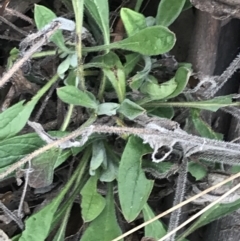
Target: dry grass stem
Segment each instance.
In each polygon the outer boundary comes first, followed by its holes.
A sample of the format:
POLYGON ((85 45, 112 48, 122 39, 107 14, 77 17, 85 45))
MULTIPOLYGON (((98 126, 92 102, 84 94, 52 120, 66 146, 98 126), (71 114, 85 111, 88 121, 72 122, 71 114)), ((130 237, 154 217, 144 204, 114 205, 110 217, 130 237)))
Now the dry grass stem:
MULTIPOLYGON (((239 177, 240 177, 240 172, 236 174, 235 174, 221 182, 205 190, 198 194, 197 194, 173 207, 158 215, 152 219, 147 221, 131 230, 130 230, 122 235, 112 240, 113 241, 118 241, 127 236, 146 226, 151 223, 163 217, 177 209, 201 197, 217 188, 218 188, 227 183, 239 177)), ((223 198, 221 197, 220 201, 223 199, 233 192, 232 189, 228 192, 228 193, 229 194, 225 193, 223 198), (230 193, 229 193, 230 191, 232 192, 230 193)), ((239 189, 240 185, 239 183, 239 187, 237 188, 238 185, 233 188, 239 189)), ((172 233, 170 234, 169 232, 170 236, 172 233)))
POLYGON ((43 33, 41 38, 25 52, 22 58, 16 61, 12 67, 8 72, 4 73, 1 79, 0 80, 0 88, 2 88, 6 83, 10 81, 11 78, 14 74, 26 61, 30 59, 33 54, 38 51, 38 49, 48 42, 48 41, 50 37, 56 30, 60 28, 61 24, 58 22, 53 22, 53 24, 52 28, 49 29, 49 31, 43 33))

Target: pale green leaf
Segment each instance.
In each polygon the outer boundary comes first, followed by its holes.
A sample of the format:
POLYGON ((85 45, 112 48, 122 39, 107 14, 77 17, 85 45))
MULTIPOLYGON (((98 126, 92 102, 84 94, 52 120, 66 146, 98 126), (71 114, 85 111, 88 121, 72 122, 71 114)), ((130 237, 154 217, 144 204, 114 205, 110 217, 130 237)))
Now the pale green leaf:
POLYGON ((69 69, 70 63, 70 58, 68 55, 68 57, 64 59, 58 67, 57 70, 58 75, 61 76, 69 69))
MULTIPOLYGON (((108 190, 106 200, 106 204, 104 209, 98 217, 92 221, 86 230, 81 238, 81 241, 109 241, 121 235, 121 233, 122 233, 117 221, 114 208, 114 199, 113 194, 112 185, 110 182, 108 185, 108 190)), ((120 241, 123 241, 123 239, 120 239, 120 241)))
POLYGON ((98 107, 98 105, 96 101, 94 96, 90 93, 86 91, 84 92, 78 89, 77 87, 73 86, 66 86, 57 89, 57 94, 60 99, 64 102, 70 104, 82 106, 88 108, 97 109, 98 107))
POLYGON ((103 162, 106 162, 106 153, 104 145, 102 141, 96 141, 93 143, 92 156, 90 163, 90 170, 89 168, 90 175, 95 175, 96 170, 100 167, 103 162))
POLYGON ((110 182, 114 181, 117 177, 118 171, 118 167, 116 163, 114 161, 112 157, 108 154, 107 157, 107 167, 103 170, 102 170, 99 180, 103 182, 110 182))
POLYGON ((188 68, 184 67, 179 67, 177 71, 174 78, 176 83, 177 83, 177 86, 175 90, 171 95, 167 97, 167 99, 176 97, 177 96, 182 93, 182 92, 185 88, 188 82, 189 78, 191 74, 191 72, 188 68))
POLYGON ((98 175, 96 175, 89 178, 89 179, 81 191, 82 201, 81 200, 82 217, 84 221, 85 222, 89 222, 95 219, 103 210, 106 204, 106 202, 104 198, 97 192, 97 187, 98 175))
POLYGON ((108 103, 103 103, 98 106, 98 110, 97 114, 100 115, 107 115, 109 116, 116 115, 117 109, 118 109, 120 105, 116 103, 106 102, 108 103))
POLYGON ((156 19, 156 23, 159 25, 168 26, 172 24, 176 19, 178 17, 182 10, 186 0, 161 0, 159 4, 156 19))
MULTIPOLYGON (((51 22, 52 20, 56 18, 56 16, 54 12, 44 6, 39 5, 35 4, 34 11, 34 19, 38 30, 40 30, 45 26, 51 22)), ((54 43, 62 50, 65 52, 69 52, 69 51, 65 45, 63 36, 60 30, 58 30, 51 36, 50 40, 54 43)))
POLYGON ((125 116, 129 119, 132 120, 136 118, 137 116, 141 115, 146 112, 146 110, 142 108, 142 107, 128 99, 125 99, 121 104, 118 110, 117 111, 125 116))
POLYGON ((149 196, 153 186, 153 181, 148 180, 145 176, 144 172, 141 167, 141 160, 143 155, 152 152, 151 148, 147 145, 144 145, 142 139, 138 138, 139 137, 130 136, 121 158, 118 176, 118 184, 119 196, 122 212, 126 220, 129 222, 133 221, 138 215, 141 211, 147 200, 149 196))
POLYGON ((146 94, 151 100, 159 100, 164 99, 171 95, 176 90, 177 86, 177 84, 174 78, 161 84, 158 84, 156 80, 153 76, 149 76, 149 79, 142 85, 140 89, 142 93, 146 94))
POLYGON ((128 36, 134 35, 134 34, 143 29, 147 27, 145 18, 143 14, 136 12, 128 8, 121 8, 120 13, 121 18, 123 22, 124 26, 128 36))

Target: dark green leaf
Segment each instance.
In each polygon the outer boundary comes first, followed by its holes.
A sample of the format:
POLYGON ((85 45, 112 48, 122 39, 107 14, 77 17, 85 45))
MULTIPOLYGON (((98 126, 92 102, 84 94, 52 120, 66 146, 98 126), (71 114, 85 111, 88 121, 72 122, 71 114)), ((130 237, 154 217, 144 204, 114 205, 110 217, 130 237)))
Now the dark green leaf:
POLYGON ((150 57, 146 56, 142 57, 144 58, 145 66, 143 70, 138 72, 132 77, 128 80, 129 84, 130 87, 135 90, 139 88, 147 77, 152 68, 152 62, 150 57))
POLYGON ((83 188, 81 192, 82 199, 81 203, 81 207, 82 211, 81 211, 84 222, 89 222, 95 219, 103 210, 106 204, 106 202, 104 198, 97 192, 97 186, 98 176, 96 173, 96 175, 89 178, 89 179, 83 188))
MULTIPOLYGON (((154 239, 159 239, 163 237, 167 233, 165 225, 159 220, 157 220, 151 223, 146 226, 145 225, 144 231, 144 235, 147 237, 156 238, 154 239)), ((146 203, 143 208, 143 214, 144 220, 145 222, 155 217, 156 216, 153 212, 149 205, 146 203)))
POLYGON ((136 65, 139 61, 141 57, 141 55, 137 53, 129 53, 131 54, 127 54, 125 55, 126 61, 126 63, 124 65, 124 71, 126 76, 127 76, 132 72, 136 65))
POLYGON ((118 183, 119 197, 122 211, 125 218, 128 222, 133 221, 138 215, 141 211, 147 200, 149 196, 153 186, 153 182, 147 179, 141 167, 141 160, 143 155, 152 152, 151 148, 147 145, 144 145, 142 139, 132 136, 130 136, 128 142, 123 152, 120 164, 118 176, 118 183))
POLYGON ((109 44, 110 38, 109 29, 109 11, 108 0, 92 0, 90 1, 84 1, 84 3, 88 11, 92 17, 94 19, 96 24, 98 25, 101 30, 104 37, 104 42, 105 44, 109 44))
POLYGON ((209 223, 222 217, 232 213, 240 208, 240 200, 238 200, 236 201, 231 203, 223 204, 217 204, 215 205, 200 216, 200 218, 193 223, 177 240, 177 241, 181 241, 182 239, 183 238, 187 236, 191 233, 203 226, 207 225, 209 223))
POLYGON ((214 132, 211 127, 211 126, 207 124, 207 123, 203 121, 200 115, 200 111, 198 110, 192 110, 191 113, 191 119, 193 123, 195 128, 201 136, 211 139, 216 139, 221 140, 223 139, 223 135, 219 133, 214 132))
MULTIPOLYGON (((106 204, 104 209, 98 217, 92 221, 86 230, 81 238, 81 241, 108 241, 112 240, 120 235, 121 235, 121 230, 118 224, 115 213, 114 206, 114 200, 112 186, 110 182, 108 185, 108 190, 106 200, 106 204)), ((124 241, 121 238, 120 241, 124 241)))
POLYGON ((191 174, 194 178, 195 176, 196 181, 198 181, 204 178, 207 174, 207 170, 204 166, 199 163, 197 163, 192 161, 188 163, 188 170, 191 174))
POLYGON ((163 118, 172 119, 174 115, 174 109, 171 107, 157 107, 159 108, 155 108, 148 110, 147 109, 148 114, 152 116, 155 116, 163 118))
POLYGON ((158 5, 158 10, 156 18, 156 21, 158 25, 168 26, 172 24, 179 15, 180 14, 182 10, 186 0, 161 0, 159 6, 158 5))

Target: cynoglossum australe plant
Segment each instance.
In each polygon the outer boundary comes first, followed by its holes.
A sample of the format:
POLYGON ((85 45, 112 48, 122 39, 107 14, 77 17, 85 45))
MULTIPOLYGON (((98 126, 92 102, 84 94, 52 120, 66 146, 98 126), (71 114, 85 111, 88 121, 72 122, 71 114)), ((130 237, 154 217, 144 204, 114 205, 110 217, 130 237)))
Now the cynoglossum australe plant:
MULTIPOLYGON (((125 8, 121 8, 120 15, 128 36, 117 42, 111 42, 108 0, 83 1, 73 0, 72 3, 75 14, 75 21, 58 18, 51 10, 36 4, 33 17, 39 30, 22 41, 19 47, 21 64, 25 60, 59 54, 60 64, 56 66, 57 71, 40 91, 28 103, 19 102, 1 113, 0 134, 0 155, 2 160, 0 178, 5 178, 30 161, 33 172, 29 174, 28 184, 34 188, 50 184, 53 178, 54 170, 73 155, 81 161, 64 188, 52 202, 30 217, 25 223, 25 230, 19 234, 19 240, 33 239, 33 227, 36 240, 45 240, 64 215, 68 213, 77 194, 81 193, 82 197, 81 207, 83 220, 90 223, 80 240, 96 240, 96 232, 99 240, 112 240, 122 233, 115 212, 113 192, 113 182, 117 184, 121 212, 128 222, 134 221, 142 210, 145 210, 145 219, 152 215, 146 205, 155 181, 146 178, 144 170, 148 167, 146 163, 153 159, 158 176, 167 176, 174 165, 170 160, 175 160, 176 154, 180 152, 182 158, 202 158, 221 163, 231 160, 232 164, 238 165, 237 159, 240 153, 238 144, 209 139, 211 135, 218 136, 203 122, 193 121, 197 129, 204 129, 209 136, 203 137, 192 135, 181 129, 178 123, 170 120, 174 115, 173 105, 215 111, 222 107, 239 105, 238 101, 232 104, 232 95, 203 101, 180 102, 178 97, 185 89, 192 71, 189 64, 175 63, 170 72, 172 76, 157 79, 152 70, 157 69, 164 74, 168 66, 157 66, 157 57, 164 60, 175 43, 177 37, 167 28, 184 8, 186 1, 161 1, 156 19, 148 18, 138 12, 125 8), (63 80, 57 89, 57 97, 68 106, 59 130, 50 134, 38 123, 28 122, 33 110, 43 95, 59 78, 63 80), (83 30, 83 18, 84 6, 86 15, 86 26, 99 45, 86 47, 81 42, 83 30), (52 24, 71 31, 75 30, 74 41, 70 41, 58 31, 50 34, 49 25, 52 30, 52 24), (99 181, 107 183, 107 194, 104 198, 97 191, 99 181), (40 138, 34 133, 18 134, 27 122, 36 131, 40 138), (46 44, 50 40, 59 48, 57 51, 50 46, 44 51, 40 50, 40 45, 46 44), (75 111, 80 109, 82 120, 77 119, 75 111), (66 133, 67 126, 76 128, 74 132, 66 133), (68 192, 69 194, 63 202, 63 197, 68 192), (168 9, 169 2, 173 7, 168 9), (120 149, 117 144, 121 140, 120 149), (142 168, 143 158, 145 162, 142 168)), ((55 234, 54 240, 64 239, 68 219, 64 218, 64 222, 55 234)), ((166 230, 159 220, 156 224, 162 229, 150 234, 156 239, 162 238, 166 230)), ((178 183, 183 185, 182 176, 186 182, 186 165, 184 161, 184 172, 180 171, 178 183)), ((177 189, 176 194, 182 198, 176 202, 182 202, 184 186, 177 189)), ((175 213, 171 219, 170 231, 177 225, 177 220, 173 220, 175 213)), ((48 104, 39 122, 45 124, 44 114, 48 111, 48 104)), ((149 229, 154 230, 153 226, 149 226, 146 235, 150 235, 149 229)), ((136 8, 140 6, 142 1, 137 1, 136 8)), ((9 70, 16 67, 16 63, 9 70)))

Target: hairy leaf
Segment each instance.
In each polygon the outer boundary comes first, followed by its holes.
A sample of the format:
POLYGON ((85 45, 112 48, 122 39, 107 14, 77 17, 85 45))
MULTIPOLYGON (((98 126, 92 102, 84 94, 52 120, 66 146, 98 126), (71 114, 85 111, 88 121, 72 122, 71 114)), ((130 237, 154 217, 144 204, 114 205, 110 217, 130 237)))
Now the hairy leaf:
POLYGON ((174 78, 168 81, 161 84, 158 84, 156 79, 152 76, 149 76, 149 78, 141 87, 141 92, 145 94, 152 100, 157 100, 164 99, 171 95, 176 90, 177 86, 177 84, 174 78))
POLYGON ((177 83, 177 86, 175 90, 172 94, 167 97, 167 99, 176 97, 177 96, 182 93, 182 92, 185 88, 188 82, 189 78, 191 74, 191 72, 188 68, 184 67, 180 67, 177 71, 174 78, 176 83, 177 83))
POLYGON ((128 35, 129 36, 133 35, 139 31, 147 27, 145 18, 143 14, 139 13, 127 8, 121 8, 120 13, 121 18, 123 22, 125 29, 128 35))
MULTIPOLYGON (((165 226, 160 220, 157 220, 151 223, 146 226, 145 225, 144 231, 144 235, 147 237, 156 238, 154 239, 159 239, 163 237, 167 232, 165 226)), ((143 208, 143 214, 144 220, 145 222, 155 217, 156 216, 153 212, 149 205, 146 203, 143 208)))
POLYGON ((172 24, 179 15, 180 14, 182 10, 186 0, 177 0, 179 1, 171 0, 161 0, 161 1, 158 7, 158 13, 157 11, 156 21, 158 25, 168 26, 172 24))
POLYGON ((192 161, 188 163, 188 170, 191 174, 194 178, 195 176, 196 181, 198 181, 204 178, 207 174, 207 170, 204 166, 199 163, 197 163, 192 161))
POLYGON ((121 235, 121 230, 117 222, 117 221, 114 208, 114 199, 113 194, 112 185, 110 182, 108 185, 108 190, 106 200, 106 204, 104 209, 98 217, 92 221, 84 233, 81 239, 81 241, 108 241, 112 240, 120 235, 121 235))
POLYGON ((153 26, 139 31, 139 32, 121 41, 112 43, 108 45, 104 45, 91 47, 87 47, 83 48, 83 52, 92 52, 104 50, 117 49, 122 49, 131 51, 150 56, 162 54, 167 52, 172 49, 176 41, 175 34, 167 28, 163 26, 153 26))
POLYGON ((73 86, 66 86, 57 89, 57 94, 60 99, 64 102, 70 104, 77 105, 89 108, 96 109, 98 108, 98 105, 95 98, 91 93, 86 91, 84 92, 78 89, 77 87, 73 86))
POLYGON ((104 37, 104 42, 105 44, 109 44, 110 39, 109 26, 109 11, 108 0, 93 0, 89 1, 84 1, 84 3, 88 11, 95 21, 101 30, 104 37))
POLYGON ((103 210, 106 204, 106 202, 104 198, 97 192, 97 186, 98 176, 96 173, 96 175, 89 178, 89 179, 81 191, 82 201, 81 200, 82 217, 84 221, 85 222, 89 222, 95 219, 103 210))
MULTIPOLYGON (((56 16, 54 12, 44 6, 39 5, 35 4, 34 11, 34 19, 38 30, 40 30, 45 26, 51 22, 52 20, 56 18, 56 16)), ((58 30, 51 36, 50 40, 54 43, 62 50, 66 52, 69 52, 69 49, 65 46, 64 41, 64 39, 61 31, 59 30, 58 30)))
POLYGON ((181 241, 182 239, 183 238, 187 236, 191 233, 195 231, 197 229, 208 224, 209 223, 222 217, 232 213, 240 208, 240 200, 238 200, 236 201, 231 203, 223 204, 217 204, 215 205, 200 216, 198 220, 197 220, 180 236, 177 240, 177 241, 181 241))
POLYGON ((150 194, 151 190, 153 186, 153 182, 147 179, 141 167, 141 159, 144 154, 151 152, 151 148, 147 145, 144 145, 141 139, 133 136, 131 136, 128 141, 123 153, 122 156, 119 169, 118 180, 119 197, 122 210, 125 219, 129 222, 133 221, 138 215, 142 209, 146 202, 150 194))
POLYGON ((146 110, 142 108, 142 107, 128 99, 125 99, 120 106, 120 108, 118 110, 119 113, 121 113, 129 119, 132 120, 136 118, 137 116, 141 115, 146 112, 146 110))

